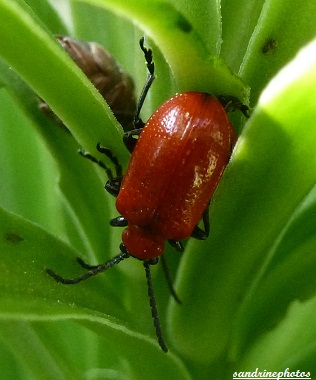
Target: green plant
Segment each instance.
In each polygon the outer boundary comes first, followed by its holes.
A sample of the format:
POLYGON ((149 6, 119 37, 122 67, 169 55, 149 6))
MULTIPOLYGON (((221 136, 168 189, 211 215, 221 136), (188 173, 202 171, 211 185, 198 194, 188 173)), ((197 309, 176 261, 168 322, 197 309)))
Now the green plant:
MULTIPOLYGON (((240 132, 240 138, 229 166, 211 204, 211 237, 205 242, 188 241, 183 258, 167 248, 166 256, 176 277, 176 286, 183 303, 180 307, 170 297, 158 267, 154 274, 156 296, 170 352, 164 355, 157 345, 150 318, 142 265, 131 259, 101 276, 76 286, 67 287, 56 283, 46 275, 44 268, 49 267, 66 276, 75 276, 81 272, 74 259, 78 255, 90 262, 102 262, 118 253, 121 231, 109 228, 108 220, 116 215, 113 199, 103 191, 104 173, 76 154, 79 145, 96 155, 95 146, 98 141, 113 150, 125 167, 129 157, 121 142, 122 130, 98 93, 57 43, 51 34, 70 34, 60 16, 47 0, 1 0, 0 5, 0 84, 1 187, 0 198, 0 287, 1 291, 0 320, 1 374, 3 379, 98 379, 231 379, 234 371, 250 371, 257 368, 280 371, 289 368, 315 372, 316 336, 316 253, 316 195, 315 191, 316 167, 315 143, 316 139, 316 46, 314 41, 295 57, 298 50, 315 36, 316 2, 306 0, 299 8, 294 0, 248 1, 172 0, 74 0, 70 3, 74 34, 77 38, 99 42, 108 48, 135 80, 137 94, 141 88, 146 74, 142 55, 138 48, 138 40, 144 33, 150 37, 157 68, 157 78, 146 104, 144 119, 162 102, 177 91, 196 90, 234 95, 245 101, 249 100, 254 109, 252 116, 243 129, 244 119, 234 114, 234 124, 240 132), (44 99, 70 130, 70 135, 40 112, 36 94, 44 99), (286 68, 276 73, 293 58, 286 68)), ((65 0, 56 5, 67 5, 65 0)))

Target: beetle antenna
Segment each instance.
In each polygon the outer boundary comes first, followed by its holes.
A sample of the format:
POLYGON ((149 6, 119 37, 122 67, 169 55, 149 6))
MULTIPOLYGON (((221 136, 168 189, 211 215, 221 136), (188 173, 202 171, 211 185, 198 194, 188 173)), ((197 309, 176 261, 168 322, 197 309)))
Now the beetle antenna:
POLYGON ((108 269, 119 263, 126 258, 131 257, 127 251, 119 252, 121 253, 110 260, 102 264, 94 266, 90 266, 83 261, 81 259, 77 260, 81 266, 90 270, 81 276, 70 279, 64 278, 50 269, 46 269, 46 272, 51 276, 58 282, 68 285, 76 284, 80 282, 84 281, 98 274, 103 272, 108 269))
POLYGON ((150 265, 151 265, 151 261, 146 259, 143 263, 144 267, 145 267, 147 283, 148 290, 148 294, 150 302, 151 312, 154 325, 158 342, 161 348, 164 352, 168 352, 168 349, 164 340, 163 336, 159 319, 157 307, 154 292, 151 276, 150 265))
POLYGON ((139 124, 143 124, 139 116, 144 102, 148 92, 155 78, 154 71, 155 73, 155 66, 153 60, 153 56, 152 51, 151 49, 147 49, 144 45, 144 37, 142 37, 139 42, 141 50, 143 51, 145 57, 146 63, 147 68, 149 73, 147 77, 146 81, 141 93, 137 106, 133 124, 135 129, 139 128, 139 124))

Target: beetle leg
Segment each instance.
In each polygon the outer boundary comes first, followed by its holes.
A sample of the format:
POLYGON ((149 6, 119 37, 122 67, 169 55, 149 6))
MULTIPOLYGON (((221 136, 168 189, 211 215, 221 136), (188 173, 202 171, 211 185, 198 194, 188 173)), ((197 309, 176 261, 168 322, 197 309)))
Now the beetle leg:
POLYGON ((152 50, 151 49, 147 49, 144 45, 144 38, 143 36, 140 40, 140 47, 144 54, 148 71, 148 75, 145 84, 143 88, 137 105, 136 112, 134 118, 133 124, 135 129, 140 127, 139 123, 141 122, 139 115, 148 92, 152 84, 155 79, 155 66, 153 60, 152 50))
POLYGON ((143 87, 137 106, 133 122, 134 130, 131 131, 124 134, 123 141, 126 147, 131 154, 137 142, 139 134, 144 126, 144 122, 140 118, 140 113, 146 97, 149 90, 152 84, 155 79, 155 66, 153 60, 152 49, 147 49, 144 45, 144 36, 140 40, 140 47, 144 54, 148 71, 148 75, 144 86, 143 87))
POLYGON ((138 140, 138 138, 142 130, 143 125, 141 128, 138 128, 128 132, 123 135, 123 141, 126 147, 131 154, 138 140))
MULTIPOLYGON (((105 154, 110 160, 113 164, 115 168, 115 171, 116 177, 122 177, 122 168, 118 160, 108 148, 102 147, 101 146, 99 142, 96 147, 99 152, 105 154)), ((84 151, 81 147, 78 151, 81 156, 88 159, 94 163, 95 163, 105 170, 108 177, 111 182, 114 178, 112 171, 102 160, 99 160, 89 153, 84 151)))
POLYGON ((208 206, 203 213, 203 217, 202 218, 204 226, 204 230, 199 227, 200 226, 195 226, 195 227, 191 235, 191 237, 192 237, 199 240, 204 240, 209 236, 210 230, 209 211, 209 206, 208 206))
POLYGON ((143 264, 145 268, 147 284, 149 298, 152 317, 157 336, 158 342, 163 351, 167 353, 168 349, 164 340, 162 332, 158 313, 157 306, 155 298, 153 286, 152 282, 150 269, 150 265, 153 265, 152 260, 144 260, 143 264))
POLYGON ((126 227, 128 224, 127 218, 126 220, 123 216, 119 216, 117 217, 116 217, 110 220, 110 225, 114 227, 126 227))
POLYGON ((114 156, 110 149, 107 148, 100 145, 102 144, 99 143, 98 142, 96 147, 99 152, 106 155, 110 160, 113 164, 115 168, 116 177, 122 177, 122 167, 118 160, 116 156, 114 156))
POLYGON ((184 252, 184 247, 181 241, 179 240, 177 240, 169 239, 168 242, 177 252, 182 253, 184 252))
POLYGON ((170 273, 166 260, 164 255, 161 256, 161 261, 163 270, 168 287, 171 294, 174 299, 178 304, 182 304, 182 302, 176 292, 174 288, 170 273))
POLYGON ((105 170, 108 178, 113 179, 113 175, 112 170, 108 167, 107 167, 103 161, 99 160, 93 156, 89 153, 80 148, 78 151, 78 152, 82 157, 86 158, 100 166, 101 168, 105 170))
POLYGON ((233 96, 228 96, 220 95, 216 97, 222 104, 227 112, 231 112, 232 111, 237 110, 241 111, 246 118, 250 118, 249 111, 249 107, 245 105, 237 98, 233 96))
POLYGON ((105 185, 104 187, 107 192, 116 197, 118 196, 121 185, 122 177, 117 177, 119 178, 113 178, 108 180, 105 185))

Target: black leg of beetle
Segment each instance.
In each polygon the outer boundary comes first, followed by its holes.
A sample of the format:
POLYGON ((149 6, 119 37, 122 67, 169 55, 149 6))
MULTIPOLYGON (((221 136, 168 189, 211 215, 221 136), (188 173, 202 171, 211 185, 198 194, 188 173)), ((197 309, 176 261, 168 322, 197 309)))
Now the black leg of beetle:
POLYGON ((120 190, 122 179, 122 177, 117 177, 119 178, 114 178, 110 180, 107 181, 104 187, 107 192, 116 197, 118 196, 120 190))
POLYGON ((119 263, 130 256, 128 252, 124 250, 121 253, 105 263, 98 265, 94 266, 90 266, 80 259, 78 260, 79 264, 85 268, 90 269, 90 270, 81 276, 70 279, 64 278, 56 273, 50 269, 46 269, 46 272, 56 280, 56 281, 66 285, 70 285, 79 283, 88 279, 110 268, 119 263))
POLYGON ((182 302, 176 292, 174 288, 170 273, 167 263, 165 259, 164 255, 161 256, 161 261, 163 270, 169 290, 171 294, 174 299, 178 304, 182 304, 182 302))
POLYGON ((235 110, 239 110, 243 113, 245 117, 249 118, 250 117, 249 112, 249 107, 243 104, 238 98, 231 96, 218 95, 217 98, 222 104, 225 108, 226 112, 230 112, 235 110))
POLYGON ((83 157, 88 159, 92 162, 95 163, 105 170, 108 178, 111 179, 113 179, 113 174, 111 169, 105 165, 103 161, 97 159, 89 153, 84 151, 81 147, 78 151, 79 154, 83 157))
POLYGON ((122 167, 118 160, 116 156, 112 155, 114 154, 108 149, 109 148, 103 147, 99 144, 101 143, 97 143, 97 150, 101 153, 107 156, 113 164, 115 168, 116 177, 122 177, 122 167))
POLYGON ((155 68, 153 60, 152 51, 151 49, 147 49, 144 45, 144 38, 143 36, 140 40, 140 47, 144 54, 148 71, 149 73, 148 75, 140 97, 138 102, 133 124, 135 129, 140 128, 139 123, 143 124, 139 116, 144 102, 148 92, 155 78, 154 71, 155 73, 155 68))
POLYGON ((191 235, 191 237, 192 237, 199 240, 204 240, 209 236, 210 230, 209 211, 209 205, 204 212, 203 214, 203 218, 204 230, 197 226, 194 229, 191 235))
MULTIPOLYGON (((122 168, 118 160, 109 149, 105 147, 101 147, 100 143, 98 143, 96 147, 99 152, 106 155, 114 165, 115 169, 116 178, 118 178, 122 177, 122 168)), ((99 166, 105 170, 110 181, 112 181, 114 178, 112 171, 102 160, 99 160, 93 156, 89 153, 84 151, 83 149, 79 149, 79 155, 80 153, 83 157, 88 159, 94 163, 98 164, 99 166)))
POLYGON ((119 216, 110 220, 110 225, 113 227, 126 227, 128 224, 127 218, 126 220, 123 216, 119 216))
POLYGON ((144 268, 145 266, 147 284, 149 300, 150 300, 150 305, 152 317, 159 345, 164 352, 168 352, 168 349, 164 340, 163 336, 159 319, 157 307, 154 293, 152 281, 151 277, 150 266, 150 265, 154 264, 149 260, 147 260, 143 262, 144 268))
POLYGON ((123 135, 123 141, 126 147, 131 154, 136 144, 138 140, 138 138, 142 130, 142 128, 138 128, 128 132, 123 135))
POLYGON ((155 73, 155 68, 152 55, 152 49, 147 49, 144 45, 144 36, 140 40, 140 47, 144 54, 148 71, 148 75, 144 86, 143 87, 137 106, 133 122, 134 129, 132 131, 125 133, 123 137, 123 141, 126 147, 130 153, 133 151, 138 139, 138 137, 141 132, 144 125, 143 121, 140 118, 140 113, 146 97, 149 90, 155 78, 154 71, 155 73))
POLYGON ((179 240, 177 240, 169 239, 168 242, 177 252, 182 253, 184 252, 184 247, 181 241, 179 240))

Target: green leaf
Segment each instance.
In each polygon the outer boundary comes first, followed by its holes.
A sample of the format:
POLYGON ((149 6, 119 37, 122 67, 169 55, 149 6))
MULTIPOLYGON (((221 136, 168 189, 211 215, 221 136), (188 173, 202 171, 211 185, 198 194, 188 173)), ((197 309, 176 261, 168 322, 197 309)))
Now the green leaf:
MULTIPOLYGON (((242 0, 221 0, 221 7, 222 21, 223 25, 222 42, 220 54, 224 60, 234 72, 238 73, 248 48, 249 42, 256 27, 262 10, 262 6, 267 2, 263 0, 250 0, 246 1, 242 0)), ((257 51, 252 51, 253 55, 257 51)), ((251 88, 253 92, 253 87, 251 87, 251 88)))
MULTIPOLYGON (((0 12, 3 18, 0 28, 0 32, 8 37, 0 41, 0 54, 3 60, 17 72, 36 92, 39 96, 45 100, 71 131, 80 144, 91 151, 95 149, 96 142, 105 143, 105 123, 107 123, 111 132, 111 138, 106 141, 109 148, 121 143, 121 130, 115 128, 113 124, 117 125, 112 114, 101 96, 61 47, 35 17, 26 11, 25 7, 21 6, 19 1, 5 0, 0 4, 0 12), (62 88, 62 96, 59 95, 62 88), (19 38, 23 35, 24 39, 19 38), (26 39, 28 43, 24 44, 26 39)), ((116 152, 123 163, 127 160, 128 154, 125 150, 116 152)))
MULTIPOLYGON (((0 40, 1 155, 2 159, 0 205, 11 212, 0 208, 0 251, 1 279, 0 332, 4 378, 41 379, 44 367, 50 368, 46 378, 210 379, 229 379, 235 370, 248 370, 259 365, 282 370, 287 365, 314 371, 314 323, 303 330, 313 315, 315 287, 315 157, 315 46, 311 45, 265 91, 242 135, 211 205, 211 238, 204 242, 189 241, 178 272, 177 289, 184 305, 176 305, 170 297, 159 267, 152 270, 161 323, 170 349, 168 354, 162 353, 156 341, 150 315, 142 263, 131 259, 91 280, 73 287, 56 283, 44 270, 48 267, 68 278, 84 273, 74 258, 79 255, 92 263, 102 262, 118 253, 121 231, 109 228, 108 220, 115 215, 114 200, 104 192, 105 173, 77 155, 77 147, 82 146, 101 159, 94 147, 98 141, 111 148, 125 166, 129 156, 122 143, 122 130, 98 93, 53 38, 52 33, 64 33, 65 28, 48 1, 3 0, 0 4, 0 33, 7 37, 0 40), (39 101, 33 90, 49 104, 72 132, 67 133, 38 110, 39 101)), ((253 2, 225 0, 221 2, 177 0, 173 1, 73 0, 69 17, 74 35, 84 40, 101 42, 134 78, 138 95, 147 76, 143 56, 138 47, 138 39, 145 33, 151 38, 145 42, 153 51, 158 75, 144 109, 145 119, 166 99, 179 90, 198 90, 248 97, 248 88, 235 74, 240 72, 252 89, 253 104, 270 78, 315 34, 315 6, 313 0, 306 1, 298 10, 296 3, 280 1, 253 2)), ((176 272, 180 257, 168 248, 165 253, 172 273, 176 272)), ((242 128, 244 123, 237 113, 233 125, 242 128)))
POLYGON ((105 252, 110 252, 111 236, 103 231, 107 229, 110 210, 114 207, 112 199, 109 203, 102 185, 106 179, 101 180, 92 164, 78 155, 78 145, 70 134, 64 129, 48 118, 38 107, 39 101, 31 90, 10 70, 4 65, 0 65, 0 74, 10 90, 12 97, 2 96, 2 142, 4 146, 2 150, 3 158, 6 165, 2 166, 3 175, 7 178, 5 190, 2 195, 1 200, 3 206, 41 225, 71 241, 73 246, 84 252, 89 252, 92 260, 94 254, 103 258, 105 252), (17 156, 17 146, 30 148, 31 153, 22 152, 17 156), (11 111, 13 107, 24 113, 17 119, 18 112, 13 115, 11 111), (63 196, 57 191, 56 184, 57 170, 59 179, 58 184, 63 196), (38 138, 35 131, 39 132, 46 145, 38 138), (93 224, 96 217, 100 220, 97 227, 93 224), (21 194, 20 188, 23 184, 25 191, 21 194), (52 161, 52 156, 57 163, 57 169, 52 161), (48 148, 52 155, 46 158, 48 148), (40 149, 41 159, 35 153, 40 149), (65 211, 69 218, 65 220, 65 211))
MULTIPOLYGON (((14 212, 19 214, 44 226, 55 230, 55 222, 60 221, 60 211, 57 205, 57 198, 56 193, 52 191, 51 181, 55 181, 56 175, 56 169, 52 160, 47 154, 45 147, 37 136, 30 121, 24 115, 20 113, 16 104, 6 90, 2 89, 0 93, 1 110, 0 117, 0 122, 1 126, 0 133, 0 157, 2 164, 0 170, 2 181, 1 185, 0 200, 1 206, 14 212), (41 160, 37 159, 41 154, 41 160), (51 218, 46 218, 48 214, 51 218)), ((2 75, 1 62, 0 63, 0 76, 2 75)))
MULTIPOLYGON (((162 356, 162 361, 168 372, 182 378, 189 378, 183 365, 173 354, 165 355, 158 346, 155 337, 149 337, 140 332, 143 328, 134 323, 129 326, 127 312, 124 306, 118 301, 124 299, 122 289, 112 288, 106 284, 122 283, 122 273, 114 269, 108 272, 106 276, 101 276, 95 281, 90 281, 88 285, 66 286, 57 283, 45 273, 45 268, 50 267, 71 276, 80 271, 80 267, 76 266, 74 258, 75 252, 62 242, 31 223, 0 209, 0 230, 3 234, 0 241, 1 259, 1 271, 0 286, 2 297, 0 309, 0 319, 11 320, 52 321, 68 319, 80 321, 104 336, 116 350, 124 346, 123 353, 131 358, 131 364, 135 358, 147 356, 144 366, 135 365, 138 371, 146 365, 150 370, 154 378, 159 378, 160 368, 155 362, 156 353, 162 356), (130 350, 130 339, 139 339, 143 342, 134 350, 130 350), (101 287, 106 290, 106 297, 96 289, 101 287)), ((31 333, 26 330, 25 334, 31 333)))
POLYGON ((279 0, 270 0, 264 2, 257 24, 250 39, 241 65, 238 74, 252 87, 251 96, 252 104, 256 103, 261 91, 269 80, 287 63, 292 59, 300 48, 314 38, 316 34, 315 16, 316 12, 316 3, 312 0, 305 1, 303 6, 297 7, 297 2, 294 0, 285 1, 279 0))
POLYGON ((316 328, 315 323, 316 299, 314 297, 303 303, 296 301, 290 306, 284 319, 276 328, 258 339, 255 345, 250 346, 247 353, 236 369, 243 370, 257 367, 260 365, 272 371, 289 368, 307 372, 314 373, 316 369, 315 357, 316 351, 314 335, 316 328), (273 345, 275 352, 270 352, 273 345))
MULTIPOLYGON (((26 0, 26 2, 32 10, 39 18, 50 30, 51 32, 61 34, 65 34, 69 33, 62 19, 60 14, 56 12, 56 10, 48 0, 26 0)), ((57 6, 62 6, 62 3, 57 6)))
POLYGON ((69 368, 69 364, 65 360, 57 362, 52 354, 51 346, 45 347, 44 342, 40 338, 39 334, 26 322, 6 322, 0 321, 0 336, 8 341, 17 359, 26 364, 24 369, 32 373, 32 375, 45 380, 49 380, 65 378, 65 374, 69 380, 78 378, 78 372, 75 367, 69 368), (33 350, 29 350, 31 346, 33 350))
MULTIPOLYGON (((130 19, 149 36, 153 39, 161 51, 170 67, 176 84, 177 91, 194 90, 207 92, 217 94, 227 94, 235 96, 243 100, 248 97, 248 89, 237 76, 232 73, 225 64, 216 56, 212 55, 192 24, 197 24, 197 17, 191 21, 190 17, 194 14, 193 7, 188 7, 185 16, 182 12, 182 8, 176 7, 173 3, 159 0, 150 1, 144 0, 141 1, 137 0, 128 1, 120 0, 115 2, 108 0, 71 0, 76 3, 77 1, 102 7, 109 9, 118 14, 130 19)), ((218 8, 214 4, 213 8, 218 15, 218 8)), ((217 19, 217 33, 220 21, 217 19)))

